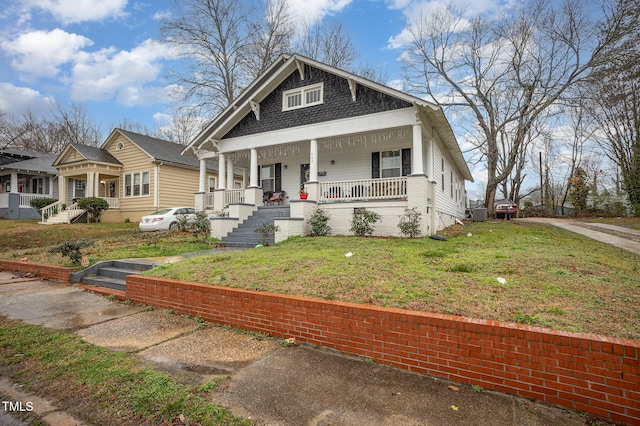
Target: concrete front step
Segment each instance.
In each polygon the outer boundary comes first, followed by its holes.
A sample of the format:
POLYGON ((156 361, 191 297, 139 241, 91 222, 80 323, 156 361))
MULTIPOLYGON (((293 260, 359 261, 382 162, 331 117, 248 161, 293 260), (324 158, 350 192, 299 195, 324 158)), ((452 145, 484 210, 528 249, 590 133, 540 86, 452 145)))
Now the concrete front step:
POLYGON ((110 261, 100 262, 80 272, 73 274, 71 279, 72 283, 83 283, 88 285, 104 287, 120 291, 126 291, 126 276, 136 274, 152 268, 155 266, 153 263, 141 261, 117 261, 110 261))

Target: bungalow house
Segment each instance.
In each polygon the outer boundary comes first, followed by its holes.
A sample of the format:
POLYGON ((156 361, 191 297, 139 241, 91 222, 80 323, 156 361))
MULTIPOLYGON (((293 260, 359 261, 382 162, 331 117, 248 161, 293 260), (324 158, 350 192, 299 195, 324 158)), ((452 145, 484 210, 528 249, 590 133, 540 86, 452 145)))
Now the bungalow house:
POLYGON ((365 208, 376 212, 382 217, 375 227, 375 235, 399 235, 398 220, 407 208, 416 208, 421 214, 421 233, 428 235, 453 224, 465 214, 465 181, 472 177, 450 126, 441 108, 424 100, 296 54, 281 56, 238 97, 235 102, 208 124, 182 153, 195 153, 200 161, 201 170, 195 208, 223 213, 212 219, 212 237, 223 237, 235 229, 275 194, 281 195, 286 210, 273 219, 279 228, 275 240, 280 241, 291 235, 306 235, 311 231, 307 221, 318 206, 328 211, 333 234, 350 234, 350 224, 354 211, 365 208), (206 191, 206 171, 210 162, 217 163, 221 177, 212 197, 206 191), (248 171, 249 185, 240 189, 231 188, 232 171, 237 169, 248 171), (301 187, 309 194, 304 200, 298 195, 301 187))
POLYGON ((30 207, 30 201, 35 198, 57 198, 57 188, 56 184, 57 170, 51 166, 56 155, 51 155, 15 149, 0 150, 0 218, 13 219, 36 219, 40 217, 37 211, 30 207))
POLYGON ((193 205, 193 195, 198 189, 198 180, 201 176, 212 190, 216 188, 217 172, 214 167, 201 170, 198 160, 194 157, 180 155, 185 146, 118 128, 115 128, 100 148, 76 144, 68 144, 52 163, 57 172, 57 183, 58 201, 42 210, 47 216, 47 224, 71 221, 72 217, 82 213, 77 209, 76 200, 86 197, 99 197, 108 201, 109 209, 103 213, 102 222, 138 221, 143 216, 161 208, 184 205, 193 205))

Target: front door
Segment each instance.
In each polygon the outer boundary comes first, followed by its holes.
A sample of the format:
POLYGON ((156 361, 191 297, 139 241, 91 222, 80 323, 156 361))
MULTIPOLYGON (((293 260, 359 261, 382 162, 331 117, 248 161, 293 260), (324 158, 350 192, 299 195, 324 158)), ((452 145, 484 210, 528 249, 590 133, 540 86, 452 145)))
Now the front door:
POLYGON ((300 188, 304 187, 305 182, 308 182, 310 178, 310 164, 301 164, 300 169, 300 188))

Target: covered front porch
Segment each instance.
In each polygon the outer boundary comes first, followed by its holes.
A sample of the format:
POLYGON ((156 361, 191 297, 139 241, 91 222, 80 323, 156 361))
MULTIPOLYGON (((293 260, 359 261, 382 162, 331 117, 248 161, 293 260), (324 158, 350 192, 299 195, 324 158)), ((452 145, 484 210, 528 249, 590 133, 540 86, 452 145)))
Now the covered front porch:
MULTIPOLYGON (((196 209, 209 211, 212 215, 212 236, 220 238, 229 232, 262 205, 282 204, 290 206, 290 218, 277 218, 276 223, 281 230, 275 238, 278 242, 292 235, 307 235, 311 229, 307 222, 316 208, 324 208, 332 218, 333 234, 349 234, 350 223, 354 210, 365 208, 378 212, 383 218, 376 228, 380 235, 399 235, 398 220, 407 208, 416 207, 422 214, 422 234, 427 235, 435 232, 433 209, 435 197, 435 182, 427 177, 432 175, 432 151, 431 134, 419 123, 388 129, 345 134, 331 137, 298 141, 271 146, 257 146, 225 153, 221 149, 207 153, 200 151, 200 190, 196 195, 196 209), (217 161, 219 173, 218 185, 213 192, 205 192, 207 161, 217 161), (245 176, 243 188, 229 188, 233 175, 245 176), (282 200, 270 201, 274 193, 283 195, 282 200)), ((255 138, 258 145, 262 139, 255 138)))

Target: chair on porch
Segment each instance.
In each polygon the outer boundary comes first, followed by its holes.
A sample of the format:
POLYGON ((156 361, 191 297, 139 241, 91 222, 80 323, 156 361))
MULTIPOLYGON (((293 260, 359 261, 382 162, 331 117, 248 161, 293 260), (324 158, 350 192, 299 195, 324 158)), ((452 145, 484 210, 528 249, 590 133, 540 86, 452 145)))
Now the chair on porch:
POLYGON ((273 204, 277 202, 279 204, 284 202, 285 195, 285 191, 281 191, 277 192, 273 192, 270 198, 269 199, 269 204, 273 205, 273 204))

